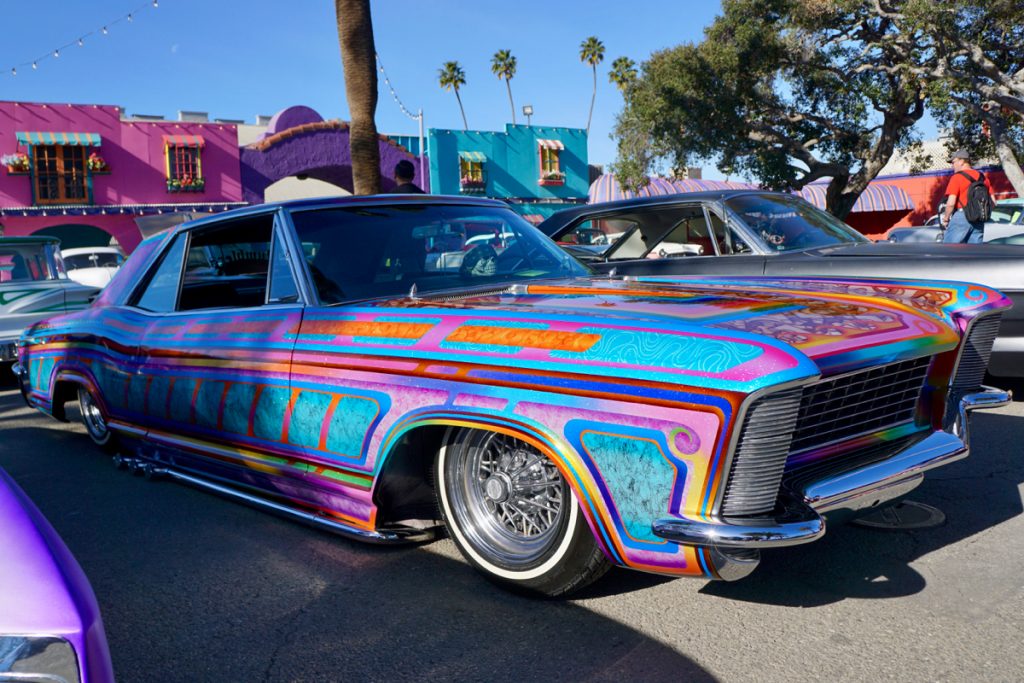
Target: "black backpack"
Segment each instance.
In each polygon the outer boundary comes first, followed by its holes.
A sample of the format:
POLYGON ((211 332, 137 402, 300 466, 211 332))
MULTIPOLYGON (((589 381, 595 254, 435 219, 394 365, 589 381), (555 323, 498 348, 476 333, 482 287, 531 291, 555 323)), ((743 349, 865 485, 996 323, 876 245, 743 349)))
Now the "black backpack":
POLYGON ((964 209, 964 215, 968 222, 974 223, 990 220, 992 209, 992 201, 984 181, 985 177, 983 173, 979 171, 977 180, 971 178, 964 170, 958 173, 969 180, 970 184, 967 193, 967 199, 964 209))

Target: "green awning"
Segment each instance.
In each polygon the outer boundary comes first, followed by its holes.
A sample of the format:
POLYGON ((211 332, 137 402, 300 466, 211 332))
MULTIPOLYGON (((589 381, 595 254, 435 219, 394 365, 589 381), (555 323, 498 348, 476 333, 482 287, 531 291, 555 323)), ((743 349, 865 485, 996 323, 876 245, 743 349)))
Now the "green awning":
POLYGON ((97 133, 71 132, 16 132, 16 138, 19 143, 27 145, 55 145, 88 146, 97 147, 101 145, 101 136, 97 133))
POLYGON ((482 152, 470 151, 459 152, 459 158, 469 162, 482 163, 486 161, 486 156, 482 152))

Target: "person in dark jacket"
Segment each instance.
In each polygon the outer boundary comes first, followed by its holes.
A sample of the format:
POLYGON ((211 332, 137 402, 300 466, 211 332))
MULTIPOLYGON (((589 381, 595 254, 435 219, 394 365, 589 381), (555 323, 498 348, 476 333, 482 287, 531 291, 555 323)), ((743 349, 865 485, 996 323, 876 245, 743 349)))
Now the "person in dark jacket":
POLYGON ((415 167, 411 161, 403 159, 396 164, 394 171, 394 179, 397 185, 391 192, 397 194, 422 194, 425 192, 413 182, 415 175, 415 167))

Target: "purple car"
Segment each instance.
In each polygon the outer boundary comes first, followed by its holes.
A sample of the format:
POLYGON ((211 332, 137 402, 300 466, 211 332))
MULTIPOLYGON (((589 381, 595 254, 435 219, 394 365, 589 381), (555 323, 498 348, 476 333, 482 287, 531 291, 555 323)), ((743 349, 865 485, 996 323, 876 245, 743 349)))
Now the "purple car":
POLYGON ((104 629, 95 597, 86 576, 56 532, 25 494, 4 471, 0 468, 0 542, 3 548, 0 564, 0 681, 24 681, 56 683, 106 683, 114 680, 104 629))

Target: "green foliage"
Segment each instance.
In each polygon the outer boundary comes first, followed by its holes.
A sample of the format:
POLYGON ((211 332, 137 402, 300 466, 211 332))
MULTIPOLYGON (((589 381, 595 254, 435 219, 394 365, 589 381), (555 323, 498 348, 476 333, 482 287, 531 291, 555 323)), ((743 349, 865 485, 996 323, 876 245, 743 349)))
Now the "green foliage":
POLYGON ((595 68, 599 64, 603 61, 605 50, 604 44, 595 36, 590 36, 583 41, 580 45, 580 54, 579 52, 580 61, 589 65, 595 68))
POLYGON ((457 92, 460 88, 466 84, 465 73, 457 61, 449 61, 444 63, 441 69, 439 69, 439 81, 440 85, 445 91, 449 91, 453 90, 457 92))
POLYGON ((493 55, 491 65, 492 73, 496 75, 499 79, 507 80, 511 80, 515 75, 517 67, 517 58, 512 55, 510 50, 500 50, 493 55))
POLYGON ((617 86, 620 91, 628 98, 628 94, 637 81, 638 73, 635 62, 628 57, 622 56, 615 59, 612 63, 612 67, 609 73, 609 81, 617 86))
POLYGON ((644 63, 616 132, 620 140, 620 158, 617 167, 649 169, 660 162, 683 168, 698 160, 711 160, 777 189, 794 189, 825 176, 831 178, 827 196, 830 210, 842 218, 896 149, 913 143, 912 125, 923 115, 922 86, 911 70, 919 56, 912 47, 901 43, 891 22, 874 14, 872 0, 724 0, 723 13, 705 31, 704 40, 656 52, 644 63), (649 131, 656 150, 651 159, 636 158, 633 144, 621 144, 636 129, 649 131))

